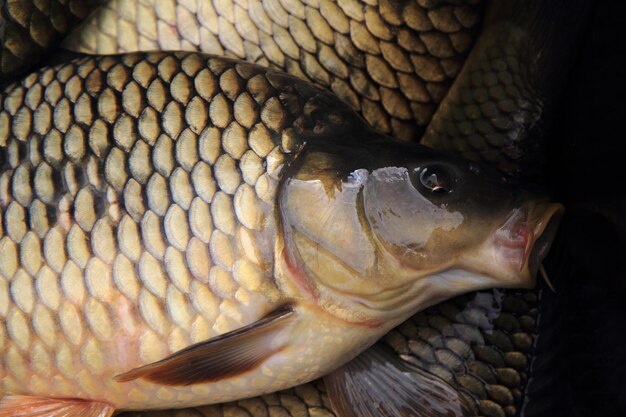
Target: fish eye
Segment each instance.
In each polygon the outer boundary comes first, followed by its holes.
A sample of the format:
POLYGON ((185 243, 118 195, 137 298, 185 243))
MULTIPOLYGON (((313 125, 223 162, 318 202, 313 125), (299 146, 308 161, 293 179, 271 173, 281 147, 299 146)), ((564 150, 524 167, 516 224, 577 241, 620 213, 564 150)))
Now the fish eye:
POLYGON ((453 192, 457 182, 456 174, 449 168, 440 164, 435 164, 417 168, 415 172, 417 178, 413 179, 414 186, 417 185, 419 189, 425 190, 432 194, 441 195, 447 194, 453 192), (417 184, 414 182, 420 182, 417 184))

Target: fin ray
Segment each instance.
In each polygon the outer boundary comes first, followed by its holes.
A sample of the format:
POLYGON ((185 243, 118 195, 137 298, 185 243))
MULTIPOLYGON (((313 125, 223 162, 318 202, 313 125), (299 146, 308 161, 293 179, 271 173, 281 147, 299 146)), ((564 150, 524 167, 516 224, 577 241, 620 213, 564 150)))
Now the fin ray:
POLYGON ((111 417, 115 411, 114 407, 108 404, 100 402, 77 399, 67 399, 51 398, 31 396, 6 396, 0 400, 0 417, 111 417))
POLYGON ((442 379, 409 364, 389 352, 383 346, 375 345, 353 360, 324 378, 324 383, 333 408, 338 417, 463 417, 465 408, 459 393, 442 379))
POLYGON ((272 340, 276 334, 283 330, 294 318, 294 309, 290 306, 282 306, 255 322, 236 330, 190 346, 160 361, 137 368, 116 376, 115 380, 119 382, 126 382, 141 378, 157 384, 176 386, 183 386, 201 383, 212 382, 237 375, 253 369, 268 358, 282 349, 285 346, 272 346, 272 340))

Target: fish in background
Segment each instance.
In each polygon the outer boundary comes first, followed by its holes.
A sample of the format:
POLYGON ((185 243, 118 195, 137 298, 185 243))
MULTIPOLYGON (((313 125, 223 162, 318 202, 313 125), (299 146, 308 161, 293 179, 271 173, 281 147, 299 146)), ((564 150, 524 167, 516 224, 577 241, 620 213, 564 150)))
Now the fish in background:
POLYGON ((237 58, 287 72, 333 92, 363 116, 376 130, 407 141, 419 141, 434 112, 461 68, 479 29, 483 4, 480 0, 448 1, 432 1, 412 0, 404 1, 376 0, 358 1, 248 0, 244 1, 198 0, 114 0, 106 2, 86 19, 82 25, 64 40, 63 47, 73 51, 92 54, 110 54, 153 50, 196 51, 237 58))
POLYGON ((47 1, 27 0, 2 0, 0 4, 0 84, 24 72, 49 55, 65 36, 81 22, 93 9, 102 4, 105 0, 51 0, 47 1))

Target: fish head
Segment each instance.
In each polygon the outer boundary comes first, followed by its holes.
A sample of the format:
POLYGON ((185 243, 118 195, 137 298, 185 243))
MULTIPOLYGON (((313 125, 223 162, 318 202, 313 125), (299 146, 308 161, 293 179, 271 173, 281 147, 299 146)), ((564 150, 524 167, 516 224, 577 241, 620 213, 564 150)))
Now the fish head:
POLYGON ((562 206, 512 183, 501 175, 477 164, 418 145, 374 140, 357 147, 334 144, 306 147, 287 170, 279 190, 280 221, 283 239, 283 255, 288 272, 305 292, 315 295, 321 304, 343 318, 363 322, 398 322, 421 309, 461 293, 495 287, 532 287, 541 262, 548 252, 563 211, 562 206))

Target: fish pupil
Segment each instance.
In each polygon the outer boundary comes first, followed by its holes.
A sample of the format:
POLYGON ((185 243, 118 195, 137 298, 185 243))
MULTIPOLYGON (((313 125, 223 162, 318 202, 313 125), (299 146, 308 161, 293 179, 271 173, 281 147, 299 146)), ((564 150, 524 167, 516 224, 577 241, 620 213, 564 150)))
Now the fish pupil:
POLYGON ((432 192, 438 194, 443 194, 449 192, 449 187, 445 186, 445 181, 441 179, 446 175, 440 175, 436 172, 431 172, 434 170, 431 168, 427 168, 421 171, 420 177, 420 181, 423 186, 432 192))

